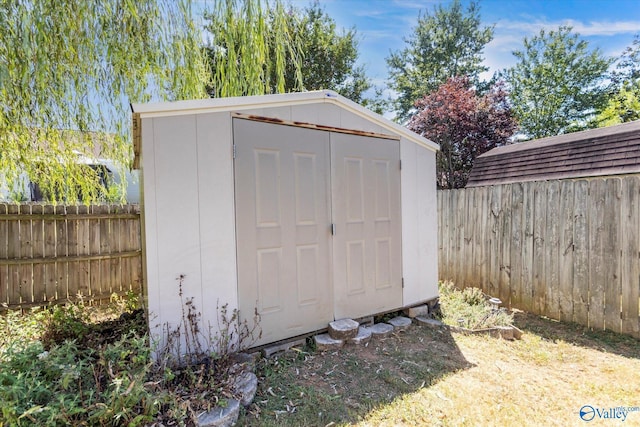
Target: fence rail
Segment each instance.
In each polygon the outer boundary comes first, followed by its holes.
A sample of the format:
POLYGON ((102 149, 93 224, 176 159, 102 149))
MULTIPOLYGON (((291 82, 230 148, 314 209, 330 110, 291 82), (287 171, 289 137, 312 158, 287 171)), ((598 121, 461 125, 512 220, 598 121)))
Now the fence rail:
POLYGON ((565 321, 572 321, 597 329, 607 329, 640 337, 639 305, 640 291, 640 176, 617 178, 518 183, 438 192, 439 231, 438 236, 440 278, 452 280, 458 285, 480 287, 488 294, 498 297, 509 306, 565 321))
POLYGON ((135 205, 111 205, 75 206, 28 204, 0 204, 0 303, 3 307, 19 308, 78 299, 79 296, 97 301, 107 299, 115 293, 122 295, 129 291, 140 294, 142 283, 142 268, 139 207, 135 205))

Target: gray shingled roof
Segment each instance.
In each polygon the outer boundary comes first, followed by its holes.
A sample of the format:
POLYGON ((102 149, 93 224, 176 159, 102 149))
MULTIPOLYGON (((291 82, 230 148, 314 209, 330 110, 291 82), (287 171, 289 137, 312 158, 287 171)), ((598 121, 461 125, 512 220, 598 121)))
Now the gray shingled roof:
POLYGON ((476 159, 466 187, 473 187, 516 182, 617 175, 640 173, 640 120, 623 124, 513 144, 493 149, 480 156, 476 159))

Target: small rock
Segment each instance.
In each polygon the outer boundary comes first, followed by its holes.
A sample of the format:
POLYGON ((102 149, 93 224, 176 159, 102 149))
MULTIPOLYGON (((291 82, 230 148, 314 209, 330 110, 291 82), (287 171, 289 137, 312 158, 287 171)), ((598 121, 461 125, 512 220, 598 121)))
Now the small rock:
POLYGON ((240 402, 244 407, 248 407, 252 403, 256 393, 258 385, 258 379, 256 375, 252 372, 244 372, 235 379, 233 387, 235 393, 240 395, 240 402))
POLYGON ((520 340, 522 337, 523 331, 518 328, 517 327, 512 325, 513 333, 513 337, 518 340, 520 340))
POLYGON ((364 327, 362 326, 358 329, 358 333, 355 338, 351 338, 348 342, 352 344, 359 345, 365 344, 365 343, 369 342, 372 336, 372 334, 368 327, 364 327))
POLYGON ((404 312, 408 317, 413 318, 417 317, 418 316, 428 316, 429 314, 429 306, 425 304, 418 306, 409 308, 404 310, 404 312))
POLYGON ((351 319, 340 319, 329 323, 328 329, 328 333, 333 339, 338 340, 347 340, 355 337, 358 333, 359 323, 351 319))
POLYGON ((374 337, 378 338, 387 336, 392 333, 394 328, 390 324, 384 323, 377 323, 372 326, 367 328, 372 334, 374 337))
POLYGON ((218 406, 210 411, 203 413, 197 417, 197 425, 200 427, 228 427, 235 424, 239 415, 240 401, 233 399, 228 399, 225 407, 218 406))
POLYGON ((402 316, 398 316, 396 317, 391 319, 387 322, 390 324, 397 330, 404 330, 408 328, 412 323, 411 319, 402 316))
POLYGON ((499 329, 500 337, 507 340, 512 340, 514 339, 513 328, 510 326, 499 326, 495 328, 499 329))
POLYGON ((441 327, 445 325, 441 322, 437 320, 422 316, 419 316, 414 319, 420 324, 425 326, 434 327, 441 327))
POLYGON ((321 334, 314 337, 316 348, 321 351, 331 350, 341 348, 344 344, 344 340, 336 340, 332 338, 329 334, 321 334))

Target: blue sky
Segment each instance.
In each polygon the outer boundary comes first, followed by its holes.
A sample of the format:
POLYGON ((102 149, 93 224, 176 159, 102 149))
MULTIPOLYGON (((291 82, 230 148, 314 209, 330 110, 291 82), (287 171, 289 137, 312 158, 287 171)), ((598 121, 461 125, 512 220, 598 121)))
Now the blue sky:
MULTIPOLYGON (((570 25, 588 41, 591 48, 599 47, 605 55, 618 55, 632 42, 634 34, 640 33, 640 0, 480 0, 481 19, 485 25, 495 25, 494 39, 485 49, 485 64, 490 67, 489 77, 495 71, 514 65, 512 51, 521 48, 523 38, 535 35, 543 28, 554 29, 561 25, 570 25)), ((450 0, 441 1, 431 0, 320 0, 321 4, 338 25, 345 28, 356 27, 359 37, 360 62, 366 66, 367 73, 378 86, 383 86, 387 78, 386 58, 390 51, 401 49, 405 46, 403 39, 411 35, 420 12, 431 11, 438 3, 449 4, 450 0)), ((294 0, 292 4, 302 7, 308 5, 310 1, 294 0)), ((463 4, 467 4, 469 0, 463 0, 463 4)))

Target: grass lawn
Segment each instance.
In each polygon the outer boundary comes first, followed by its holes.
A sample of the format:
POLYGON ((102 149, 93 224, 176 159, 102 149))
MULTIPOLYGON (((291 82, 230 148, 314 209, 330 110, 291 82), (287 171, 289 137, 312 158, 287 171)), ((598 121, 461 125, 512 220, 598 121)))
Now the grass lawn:
POLYGON ((629 412, 625 421, 596 418, 587 424, 579 417, 579 410, 586 404, 598 409, 625 406, 640 406, 640 340, 607 332, 592 332, 578 325, 562 323, 523 313, 515 313, 515 323, 524 333, 521 341, 508 341, 482 336, 469 336, 415 325, 387 339, 371 341, 367 347, 349 346, 334 352, 295 352, 261 362, 259 372, 261 382, 254 404, 240 421, 239 425, 305 425, 414 426, 418 425, 507 426, 640 425, 640 412, 629 412))

